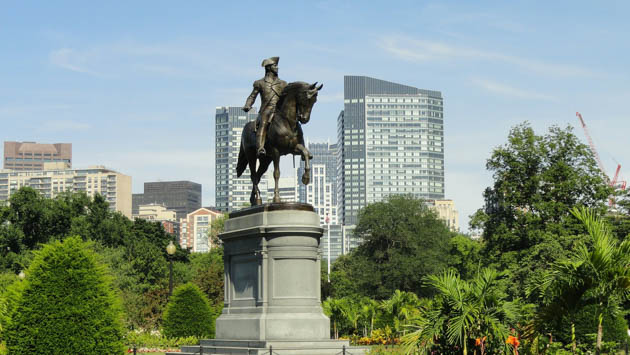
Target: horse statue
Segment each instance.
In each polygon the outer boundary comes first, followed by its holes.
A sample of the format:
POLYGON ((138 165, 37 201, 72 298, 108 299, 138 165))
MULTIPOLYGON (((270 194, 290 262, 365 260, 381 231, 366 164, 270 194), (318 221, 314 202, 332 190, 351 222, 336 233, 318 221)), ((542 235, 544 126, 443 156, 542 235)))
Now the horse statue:
POLYGON ((305 170, 302 176, 302 183, 306 185, 310 182, 310 160, 312 156, 305 146, 301 126, 309 121, 312 108, 323 85, 311 84, 303 82, 294 82, 287 85, 282 92, 275 108, 275 115, 268 128, 265 144, 265 155, 257 158, 256 135, 256 121, 251 121, 246 124, 242 132, 240 148, 237 166, 237 177, 241 176, 248 165, 253 186, 250 198, 251 206, 261 205, 262 201, 258 187, 258 183, 273 160, 274 170, 273 174, 275 182, 273 203, 281 203, 278 184, 280 175, 280 157, 287 154, 300 155, 305 162, 305 170), (261 162, 256 170, 257 161, 261 162))

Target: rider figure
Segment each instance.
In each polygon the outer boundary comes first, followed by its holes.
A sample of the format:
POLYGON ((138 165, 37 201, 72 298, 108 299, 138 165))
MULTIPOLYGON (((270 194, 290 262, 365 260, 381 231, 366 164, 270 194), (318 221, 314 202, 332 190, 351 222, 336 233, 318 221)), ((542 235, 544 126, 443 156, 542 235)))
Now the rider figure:
POLYGON ((266 154, 264 147, 266 136, 268 126, 271 122, 275 113, 276 105, 284 88, 288 85, 286 82, 278 78, 278 67, 279 57, 271 57, 263 61, 262 65, 265 69, 265 77, 254 82, 252 92, 247 99, 243 111, 248 112, 254 103, 259 92, 261 96, 261 109, 257 121, 256 130, 257 154, 259 157, 266 154))

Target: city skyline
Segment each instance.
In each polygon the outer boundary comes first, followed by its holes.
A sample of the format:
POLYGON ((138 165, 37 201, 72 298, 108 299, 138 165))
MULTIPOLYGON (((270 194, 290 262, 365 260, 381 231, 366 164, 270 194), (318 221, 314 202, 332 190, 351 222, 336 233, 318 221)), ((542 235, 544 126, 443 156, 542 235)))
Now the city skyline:
POLYGON ((610 175, 619 161, 623 178, 630 179, 630 161, 621 154, 630 148, 624 133, 630 128, 628 109, 630 72, 625 63, 629 49, 624 38, 629 29, 624 16, 630 5, 622 2, 601 4, 573 2, 507 4, 452 2, 381 4, 315 2, 311 4, 285 4, 281 9, 254 3, 230 4, 189 3, 186 7, 151 2, 94 4, 64 2, 53 4, 7 4, 1 16, 0 117, 3 141, 72 142, 74 167, 102 165, 133 177, 133 192, 140 192, 144 181, 192 180, 205 184, 203 205, 214 205, 214 113, 216 106, 242 106, 254 80, 263 76, 259 61, 272 55, 280 55, 279 76, 285 81, 321 81, 325 85, 314 108, 312 119, 304 128, 305 136, 312 142, 336 141, 335 123, 343 104, 343 75, 362 75, 443 92, 445 103, 445 198, 456 201, 462 228, 466 231, 468 216, 483 205, 482 190, 492 182, 484 164, 494 147, 504 143, 511 127, 528 119, 540 134, 550 125, 572 125, 578 138, 587 143, 574 112, 581 111, 610 175), (273 15, 288 20, 261 36, 258 29, 260 20, 273 15), (291 14, 309 12, 308 22, 291 14), (234 27, 234 18, 243 19, 234 27))

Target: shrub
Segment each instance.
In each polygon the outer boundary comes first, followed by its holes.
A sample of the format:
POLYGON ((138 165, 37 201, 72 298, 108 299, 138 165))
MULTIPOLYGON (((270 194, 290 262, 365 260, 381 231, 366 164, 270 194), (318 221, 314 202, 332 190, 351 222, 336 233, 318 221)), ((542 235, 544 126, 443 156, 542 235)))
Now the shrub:
POLYGON ((164 313, 163 326, 163 332, 166 337, 170 338, 194 336, 200 338, 205 337, 214 338, 216 315, 211 306, 208 300, 199 288, 195 285, 191 283, 187 283, 176 288, 171 296, 164 313))
POLYGON ((199 344, 199 339, 195 337, 168 338, 158 332, 129 331, 126 337, 126 344, 131 350, 134 346, 138 348, 151 348, 164 349, 175 348, 187 345, 194 345, 199 344))
POLYGON ((120 354, 124 353, 123 335, 120 306, 111 286, 111 280, 107 273, 104 265, 99 262, 89 243, 85 243, 79 237, 71 237, 62 242, 56 241, 43 247, 36 255, 22 282, 21 291, 13 296, 13 305, 5 334, 7 349, 10 354, 120 354))

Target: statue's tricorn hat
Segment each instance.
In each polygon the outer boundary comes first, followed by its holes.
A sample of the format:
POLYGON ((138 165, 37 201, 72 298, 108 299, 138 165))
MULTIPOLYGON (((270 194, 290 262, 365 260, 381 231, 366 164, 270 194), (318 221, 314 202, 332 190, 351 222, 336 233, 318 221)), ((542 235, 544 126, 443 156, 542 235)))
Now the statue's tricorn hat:
POLYGON ((279 57, 273 57, 263 60, 262 64, 262 67, 267 67, 265 66, 275 64, 277 65, 279 61, 279 57))

